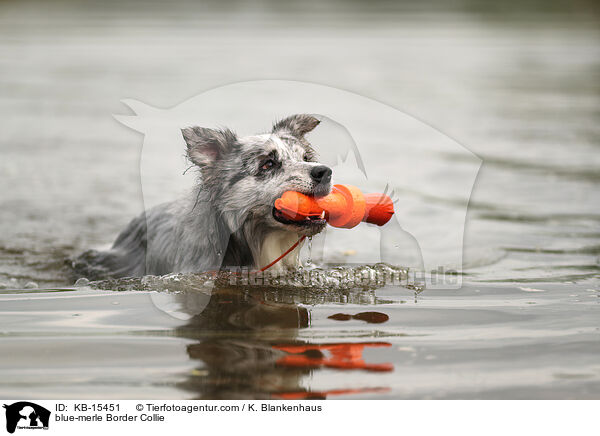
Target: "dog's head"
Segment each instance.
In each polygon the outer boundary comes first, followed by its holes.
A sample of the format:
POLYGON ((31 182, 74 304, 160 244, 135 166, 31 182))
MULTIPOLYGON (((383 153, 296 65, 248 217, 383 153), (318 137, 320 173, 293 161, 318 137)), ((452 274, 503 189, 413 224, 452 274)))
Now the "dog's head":
POLYGON ((187 145, 188 158, 201 169, 202 189, 209 194, 211 207, 215 207, 233 231, 239 230, 245 221, 254 220, 258 225, 278 230, 285 230, 304 235, 311 236, 321 231, 326 224, 324 219, 310 219, 299 222, 287 220, 274 209, 274 202, 286 191, 291 190, 314 196, 322 196, 330 193, 332 170, 318 162, 316 153, 304 136, 319 124, 319 120, 309 115, 301 114, 291 116, 275 123, 270 133, 239 138, 231 130, 225 129, 218 130, 198 127, 191 127, 181 130, 187 145))

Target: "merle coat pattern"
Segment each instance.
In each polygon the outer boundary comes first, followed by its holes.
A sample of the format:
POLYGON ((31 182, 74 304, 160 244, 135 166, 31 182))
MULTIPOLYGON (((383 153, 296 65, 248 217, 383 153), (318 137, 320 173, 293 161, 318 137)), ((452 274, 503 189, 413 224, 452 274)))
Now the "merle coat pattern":
MULTIPOLYGON (((199 272, 227 267, 246 266, 252 268, 259 268, 266 265, 292 246, 302 235, 311 236, 321 231, 325 225, 324 219, 313 219, 298 223, 287 220, 273 209, 274 202, 284 191, 293 190, 315 196, 326 195, 331 189, 331 169, 317 162, 316 153, 304 136, 319 124, 319 120, 311 115, 301 114, 288 117, 275 123, 270 133, 239 138, 232 130, 189 127, 181 130, 187 146, 187 156, 198 170, 198 181, 190 194, 184 198, 156 206, 134 219, 119 235, 109 251, 88 250, 72 262, 77 275, 94 279, 108 277, 142 276, 147 274, 160 275, 175 272, 199 272)), ((279 269, 293 267, 298 263, 298 248, 272 268, 279 269)))

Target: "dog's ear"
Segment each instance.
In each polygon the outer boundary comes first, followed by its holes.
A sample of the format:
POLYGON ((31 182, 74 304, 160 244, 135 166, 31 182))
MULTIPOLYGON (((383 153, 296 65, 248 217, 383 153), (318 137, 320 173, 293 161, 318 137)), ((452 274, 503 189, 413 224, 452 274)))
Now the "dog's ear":
POLYGON ((302 138, 307 133, 313 130, 320 122, 316 117, 308 114, 296 114, 283 119, 277 122, 273 126, 272 133, 276 134, 282 132, 287 132, 298 138, 302 138))
POLYGON ((220 130, 198 127, 190 127, 182 129, 182 133, 187 145, 187 154, 189 159, 195 164, 199 166, 205 166, 210 164, 224 155, 230 150, 237 139, 235 133, 227 129, 220 130))

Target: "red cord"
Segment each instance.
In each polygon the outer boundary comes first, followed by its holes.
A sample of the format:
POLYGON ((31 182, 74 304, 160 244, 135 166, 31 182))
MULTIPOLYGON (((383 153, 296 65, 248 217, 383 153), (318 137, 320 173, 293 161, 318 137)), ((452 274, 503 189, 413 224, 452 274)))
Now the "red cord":
POLYGON ((266 270, 274 265, 286 256, 298 246, 306 237, 307 236, 302 236, 296 243, 292 245, 289 249, 276 259, 272 262, 266 266, 258 270, 262 272, 266 270))
MULTIPOLYGON (((252 273, 263 272, 274 265, 286 256, 298 246, 306 237, 307 236, 303 236, 286 251, 276 259, 270 263, 266 266, 258 270, 252 271, 249 272, 252 273)), ((219 272, 215 270, 210 270, 212 271, 206 271, 216 276, 219 272)))

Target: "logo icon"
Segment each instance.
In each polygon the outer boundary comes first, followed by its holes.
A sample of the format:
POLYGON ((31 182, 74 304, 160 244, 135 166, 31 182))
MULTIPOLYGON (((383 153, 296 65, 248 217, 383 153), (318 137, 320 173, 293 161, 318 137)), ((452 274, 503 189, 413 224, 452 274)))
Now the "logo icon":
POLYGON ((17 428, 22 429, 48 429, 50 416, 51 412, 45 408, 34 403, 25 401, 21 401, 8 405, 2 405, 6 410, 6 428, 9 433, 14 433, 17 428))

